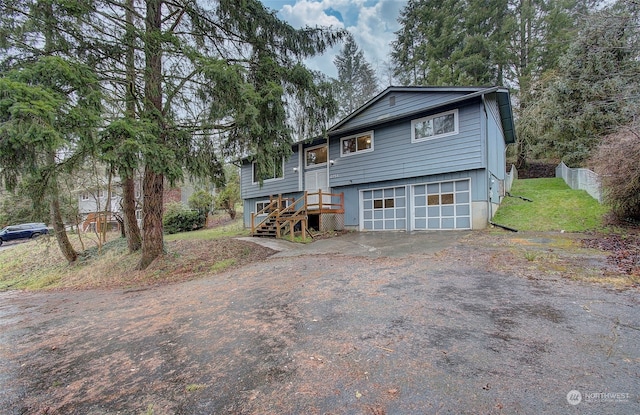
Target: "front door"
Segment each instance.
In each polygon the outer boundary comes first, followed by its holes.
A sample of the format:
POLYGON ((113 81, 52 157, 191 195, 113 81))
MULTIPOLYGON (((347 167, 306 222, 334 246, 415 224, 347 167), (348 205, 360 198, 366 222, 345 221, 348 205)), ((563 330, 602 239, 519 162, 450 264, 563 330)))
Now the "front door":
MULTIPOLYGON (((305 172, 305 190, 309 193, 316 193, 320 191, 329 193, 328 189, 327 172, 326 167, 324 168, 320 168, 305 172)), ((309 196, 307 203, 310 205, 312 210, 319 208, 319 201, 317 195, 309 196)), ((323 203, 330 203, 330 196, 323 196, 323 203)))

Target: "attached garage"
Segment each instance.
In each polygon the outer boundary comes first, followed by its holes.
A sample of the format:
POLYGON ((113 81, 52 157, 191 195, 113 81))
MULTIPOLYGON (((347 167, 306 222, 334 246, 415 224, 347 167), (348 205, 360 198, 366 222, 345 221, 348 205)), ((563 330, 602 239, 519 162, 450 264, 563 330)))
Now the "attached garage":
POLYGON ((472 225, 471 216, 471 188, 469 179, 409 185, 377 189, 360 190, 361 221, 360 230, 433 230, 456 229, 471 229, 472 225))
POLYGON ((411 195, 413 210, 412 218, 413 230, 469 229, 471 229, 471 208, 470 179, 415 185, 411 186, 411 195))
POLYGON ((406 186, 392 188, 369 190, 364 190, 360 192, 362 218, 361 223, 361 229, 366 230, 406 230, 407 226, 407 207, 406 186))

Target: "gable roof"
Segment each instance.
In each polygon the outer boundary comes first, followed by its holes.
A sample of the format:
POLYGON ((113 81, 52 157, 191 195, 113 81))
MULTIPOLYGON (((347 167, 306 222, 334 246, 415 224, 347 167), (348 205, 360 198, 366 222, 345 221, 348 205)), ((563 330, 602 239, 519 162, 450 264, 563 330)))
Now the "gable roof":
POLYGON ((492 87, 445 87, 423 86, 412 86, 404 87, 390 86, 349 115, 330 128, 327 134, 334 136, 365 129, 378 125, 382 122, 390 122, 414 116, 430 110, 463 102, 490 94, 496 94, 502 127, 506 143, 514 143, 516 139, 513 116, 508 89, 496 86, 492 87), (350 122, 377 103, 383 100, 388 96, 397 92, 428 93, 460 93, 458 95, 425 107, 418 108, 414 111, 407 112, 387 117, 381 120, 377 120, 351 127, 347 126, 350 122))

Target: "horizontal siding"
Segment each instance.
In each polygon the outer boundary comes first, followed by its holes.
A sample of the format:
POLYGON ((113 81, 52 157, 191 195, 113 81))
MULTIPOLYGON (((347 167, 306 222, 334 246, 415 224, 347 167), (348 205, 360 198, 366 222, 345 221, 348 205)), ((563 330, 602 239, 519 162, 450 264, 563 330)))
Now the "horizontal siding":
POLYGON ((373 152, 340 157, 340 138, 333 139, 330 148, 330 158, 336 161, 330 169, 330 188, 361 183, 376 182, 457 171, 478 169, 484 167, 483 162, 479 103, 459 108, 459 134, 415 143, 411 143, 411 121, 388 125, 374 131, 373 152))
POLYGON ((379 101, 356 116, 340 128, 343 129, 351 128, 377 121, 382 121, 385 119, 395 117, 406 113, 415 111, 417 109, 432 106, 465 95, 466 92, 392 92, 382 97, 379 101), (395 96, 395 105, 390 106, 389 99, 395 96))
POLYGON ((252 162, 244 162, 241 169, 241 194, 243 199, 261 197, 283 193, 297 191, 299 186, 299 175, 303 172, 300 165, 299 155, 297 146, 294 146, 294 152, 285 163, 283 179, 265 181, 262 186, 252 183, 252 162), (297 173, 293 171, 294 167, 299 169, 297 173))
POLYGON ((483 201, 487 201, 487 186, 488 182, 485 168, 475 170, 427 176, 422 176, 398 180, 389 180, 376 183, 369 183, 337 187, 332 188, 333 193, 344 192, 345 210, 345 226, 359 226, 359 194, 360 190, 385 188, 417 184, 438 182, 471 178, 471 197, 473 202, 483 201))

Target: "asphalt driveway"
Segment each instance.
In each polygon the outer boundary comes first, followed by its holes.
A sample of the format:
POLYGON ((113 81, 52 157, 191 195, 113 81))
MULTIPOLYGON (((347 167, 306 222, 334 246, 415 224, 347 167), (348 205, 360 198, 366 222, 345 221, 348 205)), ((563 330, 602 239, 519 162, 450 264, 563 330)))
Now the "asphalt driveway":
MULTIPOLYGON (((191 282, 134 291, 98 291, 35 293, 0 292, 0 407, 8 414, 461 414, 640 414, 640 296, 637 290, 619 291, 562 277, 570 265, 558 261, 558 273, 541 273, 519 254, 515 255, 477 233, 349 235, 283 251, 263 262, 191 282)), ((575 253, 576 263, 598 263, 598 253, 575 253)), ((546 238, 531 238, 547 253, 546 238)))

